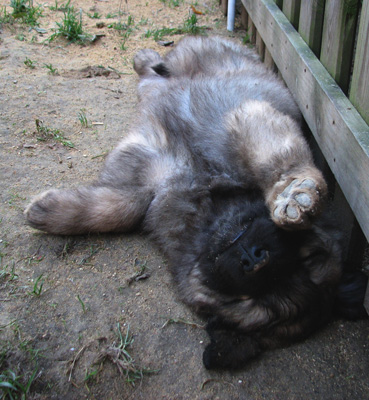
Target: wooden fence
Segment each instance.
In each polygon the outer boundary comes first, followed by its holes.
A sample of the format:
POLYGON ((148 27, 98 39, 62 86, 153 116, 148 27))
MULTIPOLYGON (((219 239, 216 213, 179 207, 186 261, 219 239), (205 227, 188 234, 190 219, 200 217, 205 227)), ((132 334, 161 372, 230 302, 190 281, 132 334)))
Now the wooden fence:
MULTIPOLYGON (((369 44, 369 0, 241 0, 241 20, 250 41, 255 44, 257 50, 264 62, 271 68, 277 69, 292 93, 314 138, 314 142, 318 150, 318 164, 324 169, 330 184, 334 206, 337 211, 337 222, 346 234, 347 242, 346 257, 354 267, 361 265, 369 236, 369 44)), ((227 0, 220 0, 220 5, 226 14, 227 0)))

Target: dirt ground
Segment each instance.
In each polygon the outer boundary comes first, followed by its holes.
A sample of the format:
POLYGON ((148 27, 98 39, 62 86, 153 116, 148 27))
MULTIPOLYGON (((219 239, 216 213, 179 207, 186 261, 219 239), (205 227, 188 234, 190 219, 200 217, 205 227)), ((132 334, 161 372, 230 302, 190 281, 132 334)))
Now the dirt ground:
MULTIPOLYGON (((137 79, 132 68, 132 57, 138 49, 152 48, 162 53, 168 51, 145 32, 165 27, 176 28, 183 25, 194 5, 199 25, 208 27, 205 33, 244 38, 246 34, 238 25, 234 35, 226 31, 226 22, 215 0, 207 0, 194 3, 184 0, 176 8, 172 1, 72 0, 71 6, 83 10, 83 29, 98 36, 94 42, 86 45, 72 44, 61 38, 48 42, 56 23, 63 18, 62 3, 43 3, 38 31, 20 23, 3 22, 0 31, 0 144, 1 148, 0 211, 0 387, 15 398, 24 394, 31 399, 232 399, 369 399, 369 321, 350 322, 336 321, 306 342, 267 353, 243 370, 236 372, 209 372, 202 366, 202 353, 208 340, 202 327, 206 323, 179 302, 164 260, 155 247, 141 234, 61 237, 42 234, 25 225, 23 210, 33 196, 51 187, 69 187, 92 180, 101 168, 105 155, 127 132, 135 117, 137 79), (2 382, 11 383, 18 391, 2 386, 2 382)), ((13 12, 6 0, 0 0, 1 14, 13 12)), ((181 35, 163 38, 177 42, 181 35)))

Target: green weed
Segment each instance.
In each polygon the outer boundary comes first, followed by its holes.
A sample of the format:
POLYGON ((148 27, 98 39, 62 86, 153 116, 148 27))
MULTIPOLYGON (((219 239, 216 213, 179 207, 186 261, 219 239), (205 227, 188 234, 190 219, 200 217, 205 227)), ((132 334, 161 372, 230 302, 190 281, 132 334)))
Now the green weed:
POLYGON ((186 34, 197 35, 204 34, 207 28, 206 26, 197 26, 197 22, 198 22, 197 18, 195 14, 194 14, 186 20, 184 22, 182 26, 178 28, 165 28, 154 30, 148 30, 145 35, 146 38, 153 37, 155 41, 161 40, 167 36, 171 36, 181 34, 186 34))
POLYGON ((164 4, 169 6, 170 7, 174 8, 175 7, 179 7, 182 2, 183 4, 183 0, 160 0, 160 2, 164 3, 164 4))
POLYGON ((63 134, 60 130, 56 129, 52 129, 45 126, 41 120, 37 119, 35 120, 37 133, 38 135, 37 140, 42 141, 46 141, 52 139, 58 142, 60 142, 63 146, 67 147, 74 148, 75 146, 72 142, 65 138, 63 134))
POLYGON ((32 292, 27 293, 29 294, 32 295, 39 297, 41 294, 43 287, 44 283, 44 279, 42 279, 43 275, 42 273, 35 281, 32 292))
POLYGON ((49 9, 53 11, 66 11, 69 7, 70 1, 72 0, 68 0, 66 4, 62 4, 60 5, 58 4, 58 0, 55 0, 55 4, 54 6, 50 6, 49 9))
POLYGON ((49 70, 48 73, 53 75, 57 75, 58 73, 58 72, 57 68, 55 68, 51 65, 53 64, 44 64, 44 68, 47 68, 49 70))
POLYGON ((29 68, 32 69, 33 69, 37 66, 35 65, 36 63, 37 62, 33 61, 27 57, 26 58, 24 62, 24 65, 29 68))
POLYGON ((85 304, 82 300, 78 294, 77 297, 77 298, 80 303, 82 307, 83 313, 86 313, 86 309, 87 311, 85 304))
POLYGON ((81 124, 81 126, 86 128, 89 127, 88 119, 87 118, 85 112, 82 108, 78 114, 78 118, 81 124))
POLYGON ((22 23, 32 26, 39 26, 38 20, 42 15, 42 11, 41 7, 33 7, 33 0, 11 0, 10 5, 13 9, 12 16, 15 19, 20 19, 22 23))
POLYGON ((14 19, 12 15, 8 13, 7 14, 6 7, 4 6, 0 8, 0 26, 1 28, 2 24, 10 24, 14 23, 14 19))
POLYGON ((4 371, 0 375, 0 388, 2 391, 0 399, 26 399, 32 384, 36 378, 37 374, 37 367, 28 379, 24 376, 19 376, 13 371, 9 369, 4 371), (24 382, 25 378, 27 380, 24 382))
POLYGON ((132 32, 134 23, 134 19, 130 14, 127 19, 127 22, 121 22, 113 23, 108 25, 108 28, 112 28, 122 33, 124 31, 128 31, 132 32))
POLYGON ((13 281, 17 279, 18 279, 18 274, 15 273, 15 264, 13 261, 13 264, 10 270, 8 269, 9 267, 9 265, 5 265, 0 271, 0 281, 13 281))
POLYGON ((68 7, 64 12, 64 16, 62 21, 56 23, 57 27, 54 34, 50 36, 49 41, 53 41, 58 37, 63 37, 72 42, 85 43, 92 40, 92 36, 84 32, 82 25, 82 10, 76 12, 73 7, 68 7))
POLYGON ((97 365, 102 364, 106 360, 113 362, 117 367, 121 375, 125 377, 127 383, 132 384, 130 385, 135 386, 135 381, 143 379, 144 374, 154 373, 158 371, 137 367, 134 360, 128 351, 128 347, 133 343, 133 339, 130 333, 129 326, 127 327, 127 331, 124 336, 121 331, 120 325, 121 324, 117 323, 117 327, 119 342, 118 346, 114 343, 101 353, 97 359, 94 364, 97 365))
POLYGON ((101 17, 101 16, 98 12, 94 12, 94 14, 91 14, 87 13, 88 17, 92 19, 100 19, 101 17))

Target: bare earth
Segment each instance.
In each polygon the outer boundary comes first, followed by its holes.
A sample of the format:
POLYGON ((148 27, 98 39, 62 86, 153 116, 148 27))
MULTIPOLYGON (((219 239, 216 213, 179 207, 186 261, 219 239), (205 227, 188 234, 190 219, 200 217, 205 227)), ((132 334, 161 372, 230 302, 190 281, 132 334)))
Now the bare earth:
MULTIPOLYGON (((0 146, 1 150, 0 211, 0 341, 0 374, 11 369, 22 383, 32 382, 27 397, 31 399, 246 399, 369 399, 369 325, 367 321, 353 322, 337 321, 304 343, 266 353, 244 370, 235 373, 206 371, 202 364, 202 353, 208 340, 202 326, 206 323, 179 302, 164 260, 155 247, 142 234, 65 237, 45 235, 26 226, 22 211, 33 196, 51 187, 69 187, 95 179, 105 156, 134 123, 137 79, 132 68, 132 56, 141 48, 152 48, 162 53, 168 50, 149 38, 142 37, 148 29, 181 26, 188 17, 191 3, 186 0, 174 8, 157 0, 117 1, 72 0, 73 7, 83 10, 83 27, 88 33, 105 35, 89 45, 69 44, 63 39, 45 42, 64 13, 51 10, 52 3, 44 3, 40 26, 48 32, 42 34, 19 23, 2 25, 0 32, 0 146), (134 19, 133 30, 122 51, 122 35, 108 25, 119 22, 126 23, 129 15, 134 19), (126 366, 152 371, 127 383, 126 366), (123 341, 128 330, 134 341, 125 349, 133 359, 124 365, 123 341), (40 141, 45 132, 57 133, 60 137, 40 141), (82 126, 79 113, 87 117, 88 127, 82 126), (57 69, 58 74, 51 74, 45 63, 57 69), (26 58, 35 68, 25 65, 26 58), (67 140, 74 144, 73 148, 67 146, 67 140), (95 13, 102 18, 89 18, 95 13), (82 68, 100 66, 86 71, 82 68), (116 17, 106 18, 109 13, 116 17)), ((243 38, 246 32, 239 28, 232 35, 226 31, 226 22, 214 0, 198 1, 194 7, 203 14, 198 16, 198 25, 209 27, 206 33, 243 38)), ((6 0, 1 0, 0 5, 13 12, 6 0)), ((166 37, 177 42, 181 35, 166 37)))

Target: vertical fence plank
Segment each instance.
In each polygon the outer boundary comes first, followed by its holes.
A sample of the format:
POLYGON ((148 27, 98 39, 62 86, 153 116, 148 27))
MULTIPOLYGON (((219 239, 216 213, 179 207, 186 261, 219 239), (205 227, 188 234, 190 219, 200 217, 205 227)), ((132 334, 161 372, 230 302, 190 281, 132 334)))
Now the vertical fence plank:
POLYGON ((296 29, 298 29, 301 0, 284 0, 282 10, 284 14, 285 14, 287 18, 292 24, 295 28, 296 29))
POLYGON ((310 1, 302 1, 300 10, 299 25, 299 32, 302 37, 312 50, 318 58, 320 54, 321 44, 321 39, 323 26, 324 12, 325 0, 312 0, 310 1))
POLYGON ((267 48, 265 46, 264 59, 264 63, 267 67, 269 69, 273 71, 276 71, 276 66, 273 59, 271 54, 267 48))
POLYGON ((246 31, 248 28, 248 15, 246 10, 242 4, 241 7, 241 25, 246 31))
POLYGON ((261 60, 264 61, 265 44, 264 43, 260 35, 256 31, 256 39, 255 46, 256 50, 259 55, 261 60))
POLYGON ((365 121, 369 124, 369 28, 369 0, 364 0, 361 14, 355 59, 350 94, 350 100, 362 116, 365 121))
POLYGON ((255 43, 256 39, 256 28, 251 18, 248 18, 248 32, 247 30, 250 40, 251 43, 255 43))
POLYGON ((356 26, 358 7, 358 0, 352 0, 348 2, 345 0, 326 0, 323 30, 321 53, 320 60, 344 92, 347 94, 349 85, 356 26))

